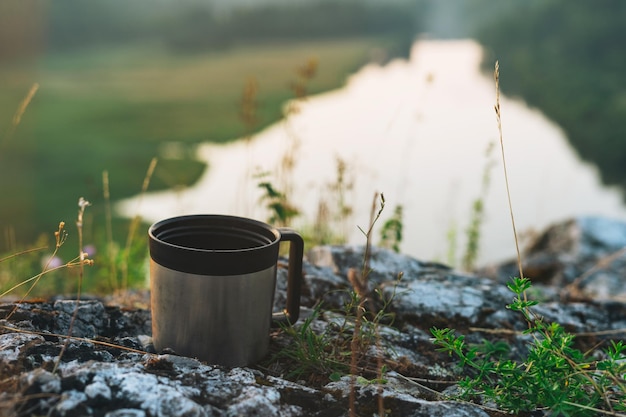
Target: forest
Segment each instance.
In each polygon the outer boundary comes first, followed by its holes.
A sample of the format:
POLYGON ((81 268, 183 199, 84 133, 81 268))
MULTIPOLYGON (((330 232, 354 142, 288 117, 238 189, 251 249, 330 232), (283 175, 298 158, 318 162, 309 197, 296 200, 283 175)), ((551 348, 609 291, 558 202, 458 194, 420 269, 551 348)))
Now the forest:
POLYGON ((477 28, 474 36, 490 50, 485 62, 486 70, 492 70, 495 59, 499 61, 502 76, 501 83, 504 93, 520 97, 532 106, 537 107, 564 129, 571 143, 583 159, 598 166, 604 182, 626 190, 626 63, 626 25, 626 2, 618 0, 583 1, 579 0, 519 1, 516 8, 493 19, 477 28))

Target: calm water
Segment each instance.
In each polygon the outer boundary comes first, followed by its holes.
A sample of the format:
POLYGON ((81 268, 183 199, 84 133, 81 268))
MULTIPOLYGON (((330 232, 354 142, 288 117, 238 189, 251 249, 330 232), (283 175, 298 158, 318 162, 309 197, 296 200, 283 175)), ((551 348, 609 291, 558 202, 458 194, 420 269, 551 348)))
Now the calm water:
MULTIPOLYGON (((347 196, 354 213, 347 225, 350 243, 365 243, 357 225, 367 229, 374 192, 383 192, 388 203, 381 220, 388 218, 397 204, 404 206, 404 239, 401 251, 424 260, 445 260, 450 246, 446 235, 451 228, 457 230, 459 254, 462 250, 472 202, 480 196, 485 166, 491 166, 481 243, 480 262, 498 261, 514 256, 515 249, 503 175, 498 130, 494 111, 495 87, 491 74, 480 74, 481 47, 472 40, 457 41, 420 41, 415 44, 409 61, 397 60, 383 67, 367 65, 351 77, 344 88, 310 98, 297 116, 272 126, 256 135, 249 144, 239 141, 226 145, 205 144, 200 147, 197 154, 211 166, 198 183, 185 190, 154 193, 121 202, 117 208, 129 217, 139 214, 149 221, 182 214, 211 213, 242 215, 265 220, 268 216, 259 203, 261 193, 251 176, 260 170, 276 172, 287 149, 296 140, 293 200, 309 223, 313 222, 320 198, 330 199, 328 185, 336 180, 336 158, 342 158, 348 165, 348 175, 355 184, 347 196), (490 143, 495 145, 490 157, 485 155, 490 143)), ((549 224, 578 214, 594 214, 626 219, 626 213, 619 191, 601 186, 596 168, 581 162, 570 147, 561 129, 536 110, 528 107, 521 101, 502 96, 501 103, 504 144, 517 231, 539 230, 549 224)))

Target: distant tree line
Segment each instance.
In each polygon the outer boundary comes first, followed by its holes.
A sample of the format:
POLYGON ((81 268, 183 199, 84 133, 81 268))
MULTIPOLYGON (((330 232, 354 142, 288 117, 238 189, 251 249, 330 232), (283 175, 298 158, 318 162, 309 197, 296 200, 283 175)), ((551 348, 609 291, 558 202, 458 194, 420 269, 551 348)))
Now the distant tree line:
POLYGON ((495 59, 500 62, 501 84, 503 92, 520 96, 531 105, 540 108, 545 114, 563 127, 570 141, 582 158, 599 166, 604 182, 626 188, 626 43, 626 0, 526 0, 516 2, 516 6, 481 27, 475 34, 479 41, 490 49, 491 55, 485 62, 492 70, 495 59))
MULTIPOLYGON (((1 5, 0 27, 10 28, 14 32, 36 14, 38 29, 35 36, 42 36, 45 50, 58 51, 94 47, 100 45, 149 40, 160 41, 178 51, 186 52, 225 48, 237 43, 261 42, 356 36, 389 36, 407 51, 416 30, 418 14, 409 0, 395 0, 387 2, 378 2, 358 0, 324 0, 283 2, 261 1, 248 5, 231 6, 225 10, 224 3, 213 1, 174 0, 170 1, 140 0, 7 0, 10 4, 1 5)), ((15 36, 8 32, 0 42, 0 54, 28 52, 28 48, 15 44, 15 36)))
POLYGON ((213 16, 209 10, 189 10, 187 16, 182 16, 188 25, 173 25, 178 28, 186 28, 186 30, 171 30, 167 37, 167 41, 179 48, 199 48, 227 46, 232 43, 245 42, 287 41, 292 40, 363 36, 390 36, 402 41, 407 51, 416 30, 417 13, 405 3, 396 3, 391 5, 371 4, 362 1, 346 0, 348 1, 325 0, 325 1, 278 4, 272 4, 251 8, 238 8, 226 16, 213 16))

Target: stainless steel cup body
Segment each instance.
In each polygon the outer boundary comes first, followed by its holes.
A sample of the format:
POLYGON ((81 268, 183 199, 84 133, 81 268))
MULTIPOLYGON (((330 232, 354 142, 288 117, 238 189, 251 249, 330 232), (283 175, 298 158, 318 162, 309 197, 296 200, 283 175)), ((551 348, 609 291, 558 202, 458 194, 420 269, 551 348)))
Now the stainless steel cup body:
POLYGON ((269 344, 269 331, 273 319, 294 323, 298 318, 303 246, 301 236, 288 229, 278 229, 254 220, 232 216, 196 215, 171 218, 154 224, 149 229, 152 326, 154 347, 158 351, 169 348, 182 355, 225 366, 243 366, 257 362, 266 355, 269 344), (281 241, 290 241, 289 275, 287 308, 283 314, 272 314, 279 246, 281 241))
POLYGON ((249 274, 229 276, 212 276, 182 273, 151 262, 152 289, 151 295, 153 308, 153 340, 157 352, 169 346, 181 355, 200 358, 214 363, 229 366, 254 363, 266 354, 268 347, 276 271, 275 267, 249 274))

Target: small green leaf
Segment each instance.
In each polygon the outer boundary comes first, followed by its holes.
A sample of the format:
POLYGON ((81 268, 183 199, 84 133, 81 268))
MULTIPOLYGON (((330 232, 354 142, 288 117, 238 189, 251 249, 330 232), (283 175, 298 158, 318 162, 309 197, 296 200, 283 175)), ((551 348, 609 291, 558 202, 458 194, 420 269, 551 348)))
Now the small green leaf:
POLYGON ((367 379, 361 376, 358 376, 356 379, 357 383, 362 385, 366 385, 370 384, 370 381, 367 379))
POLYGON ((334 382, 338 382, 341 378, 341 374, 338 372, 334 372, 329 375, 329 379, 334 382))

